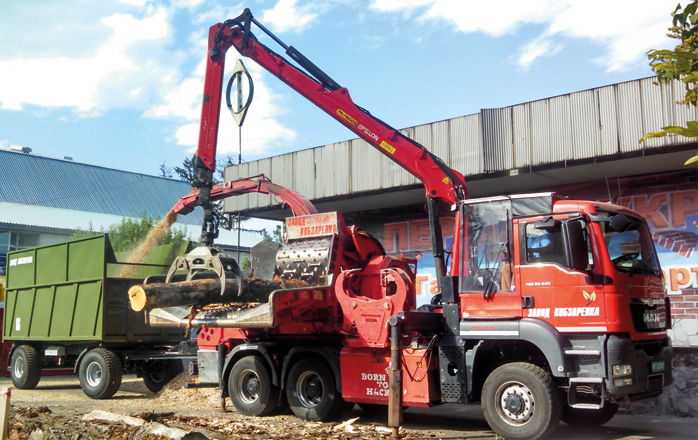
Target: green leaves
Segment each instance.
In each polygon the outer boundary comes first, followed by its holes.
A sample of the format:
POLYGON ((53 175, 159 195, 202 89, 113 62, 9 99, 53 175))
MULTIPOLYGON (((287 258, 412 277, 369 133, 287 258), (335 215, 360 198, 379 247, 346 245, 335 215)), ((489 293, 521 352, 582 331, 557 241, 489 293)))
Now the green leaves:
POLYGON ((595 291, 594 291, 590 293, 583 291, 583 295, 585 299, 587 299, 589 303, 590 303, 596 300, 596 295, 595 291))
MULTIPOLYGON (((650 66, 656 74, 659 83, 668 83, 674 80, 679 80, 683 82, 686 92, 683 100, 676 102, 681 105, 698 106, 698 0, 694 0, 684 7, 679 3, 671 14, 673 27, 669 28, 669 37, 680 40, 679 44, 672 50, 664 49, 647 51, 650 66)), ((688 121, 686 127, 672 126, 663 127, 660 131, 648 133, 639 140, 640 144, 648 139, 677 135, 692 138, 698 138, 698 121, 688 121)), ((698 156, 688 160, 686 164, 698 161, 698 156)))
MULTIPOLYGON (((101 227, 100 233, 107 233, 113 248, 115 252, 119 252, 133 249, 137 247, 150 231, 159 221, 149 217, 144 213, 140 219, 135 219, 127 217, 122 218, 120 223, 112 225, 106 229, 101 227)), ((170 228, 166 230, 158 244, 181 243, 189 240, 189 234, 186 227, 184 229, 174 228, 170 228)), ((87 231, 78 229, 71 237, 71 239, 93 235, 98 233, 94 229, 91 222, 87 231)))

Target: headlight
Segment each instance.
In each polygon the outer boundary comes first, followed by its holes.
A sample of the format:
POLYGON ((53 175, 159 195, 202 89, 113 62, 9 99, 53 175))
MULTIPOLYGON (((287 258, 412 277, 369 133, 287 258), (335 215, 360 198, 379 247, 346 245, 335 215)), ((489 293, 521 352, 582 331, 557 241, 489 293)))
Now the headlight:
POLYGON ((614 386, 620 387, 621 386, 626 386, 631 385, 633 384, 633 380, 632 376, 627 378, 622 378, 614 379, 613 382, 614 386))
POLYGON ((623 364, 621 365, 613 365, 612 368, 612 375, 615 376, 623 376, 630 375, 633 373, 632 368, 632 366, 627 364, 623 364))

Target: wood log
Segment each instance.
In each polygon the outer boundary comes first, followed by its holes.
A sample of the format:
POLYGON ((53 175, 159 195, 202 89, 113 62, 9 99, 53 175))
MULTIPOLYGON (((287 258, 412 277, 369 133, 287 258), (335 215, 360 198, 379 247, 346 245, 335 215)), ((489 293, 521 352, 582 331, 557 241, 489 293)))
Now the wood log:
POLYGON ((129 300, 132 310, 139 312, 147 308, 175 306, 188 306, 198 304, 206 304, 230 301, 237 297, 238 284, 236 279, 226 281, 226 288, 222 296, 220 279, 203 279, 196 280, 167 283, 158 283, 134 285, 128 291, 129 300))
POLYGON ((238 295, 238 279, 227 280, 223 296, 220 290, 220 279, 203 279, 166 283, 141 284, 132 286, 128 291, 129 300, 132 310, 139 312, 147 308, 178 306, 204 305, 222 303, 228 303, 267 302, 270 294, 275 290, 289 288, 306 287, 308 283, 296 281, 264 280, 255 278, 241 279, 242 285, 240 295, 238 295))

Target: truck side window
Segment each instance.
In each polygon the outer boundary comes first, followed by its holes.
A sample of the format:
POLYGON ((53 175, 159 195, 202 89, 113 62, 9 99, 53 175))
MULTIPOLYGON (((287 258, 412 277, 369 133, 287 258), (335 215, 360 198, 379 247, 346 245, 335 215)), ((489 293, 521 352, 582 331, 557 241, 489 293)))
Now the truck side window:
POLYGON ((526 257, 527 263, 556 263, 565 266, 565 254, 563 246, 562 232, 560 227, 552 229, 542 229, 536 228, 536 223, 528 223, 526 226, 526 257))
MULTIPOLYGON (((544 228, 536 227, 536 222, 526 224, 525 230, 526 238, 525 236, 526 250, 525 255, 526 263, 530 264, 541 263, 553 263, 558 264, 564 267, 567 265, 564 246, 564 242, 562 229, 559 224, 555 227, 549 228, 544 228)), ((587 244, 589 251, 589 262, 588 269, 593 268, 593 256, 591 250, 591 241, 585 228, 585 233, 587 244)))

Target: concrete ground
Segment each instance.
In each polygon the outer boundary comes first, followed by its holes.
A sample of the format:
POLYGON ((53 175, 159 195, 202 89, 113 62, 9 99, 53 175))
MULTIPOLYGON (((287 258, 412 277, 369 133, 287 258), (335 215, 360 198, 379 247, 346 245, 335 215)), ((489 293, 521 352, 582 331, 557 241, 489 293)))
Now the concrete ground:
MULTIPOLYGON (((561 422, 558 428, 548 439, 581 440, 698 440, 698 418, 663 417, 623 413, 621 409, 618 414, 609 422, 601 427, 573 428, 561 422)), ((496 438, 488 426, 478 405, 454 405, 450 404, 428 409, 412 408, 405 411, 403 418, 405 429, 422 429, 437 437, 425 436, 425 438, 489 440, 496 438)))

